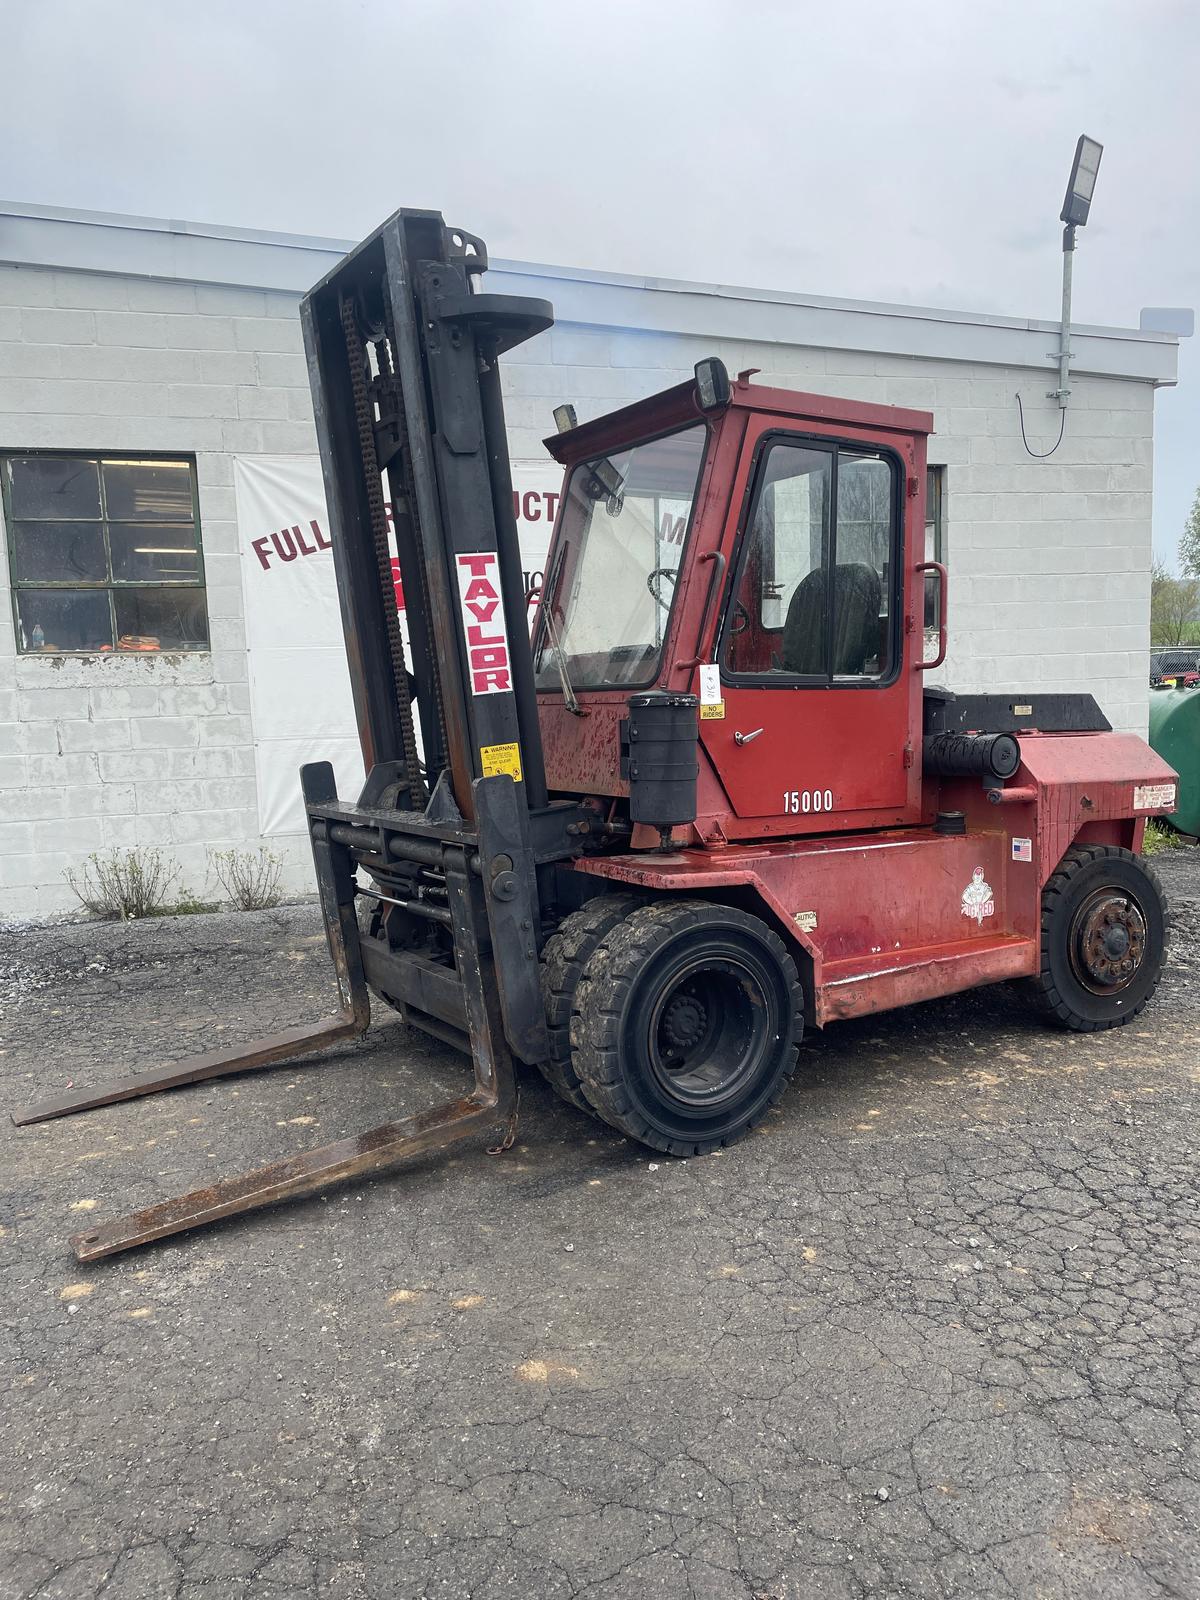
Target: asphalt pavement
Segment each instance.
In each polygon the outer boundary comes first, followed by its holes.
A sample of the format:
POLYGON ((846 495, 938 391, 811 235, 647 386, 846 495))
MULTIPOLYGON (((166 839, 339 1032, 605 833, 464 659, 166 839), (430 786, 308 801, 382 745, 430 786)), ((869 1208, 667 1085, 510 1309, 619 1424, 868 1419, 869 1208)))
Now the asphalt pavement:
MULTIPOLYGON (((537 1077, 524 1080, 517 1143, 504 1155, 474 1145, 354 1187, 81 1268, 65 1240, 91 1222, 388 1119, 465 1089, 463 1059, 386 1017, 363 1041, 297 1065, 100 1110, 68 1121, 0 1131, 0 1600, 502 1600, 861 1600, 1068 1600, 1195 1600, 1200 1591, 1197 1345, 1200 1299, 1196 1108, 1200 1079, 1200 850, 1161 859, 1176 913, 1170 966, 1156 1002, 1127 1029, 1087 1038, 1045 1030, 1002 989, 836 1026, 805 1044, 795 1084, 763 1129, 730 1151, 688 1162, 652 1155, 557 1102, 537 1077)), ((315 908, 0 931, 0 1089, 5 1107, 333 1012, 336 1000, 315 908)))

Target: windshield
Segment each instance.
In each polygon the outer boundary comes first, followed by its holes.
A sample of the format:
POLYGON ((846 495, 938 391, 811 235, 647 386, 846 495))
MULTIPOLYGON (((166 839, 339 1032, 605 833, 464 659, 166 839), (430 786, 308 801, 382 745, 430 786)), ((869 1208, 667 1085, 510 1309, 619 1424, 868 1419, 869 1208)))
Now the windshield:
POLYGON ((675 580, 686 538, 706 440, 706 427, 702 423, 678 433, 579 463, 568 480, 552 565, 547 575, 535 653, 536 687, 543 690, 561 687, 563 671, 573 688, 640 686, 655 680, 675 592, 675 580))

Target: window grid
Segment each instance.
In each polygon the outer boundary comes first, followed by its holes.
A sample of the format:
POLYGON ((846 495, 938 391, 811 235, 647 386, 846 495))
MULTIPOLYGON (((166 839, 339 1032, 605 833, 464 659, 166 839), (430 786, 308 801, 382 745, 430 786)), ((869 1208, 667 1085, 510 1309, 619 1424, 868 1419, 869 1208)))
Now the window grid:
MULTIPOLYGON (((126 591, 176 589, 196 591, 204 614, 204 643, 181 643, 160 647, 159 654, 209 650, 207 599, 194 457, 145 451, 134 453, 76 452, 26 450, 5 452, 0 458, 0 502, 3 508, 17 649, 19 654, 51 654, 96 655, 96 649, 43 651, 26 644, 19 606, 20 593, 35 590, 83 591, 107 594, 112 653, 134 653, 120 651, 116 599, 117 593, 126 591), (16 517, 12 505, 12 464, 28 460, 57 461, 96 465, 100 524, 105 564, 105 579, 23 579, 18 576, 16 517), (134 527, 140 519, 131 516, 109 519, 106 464, 135 462, 187 467, 196 568, 195 578, 120 579, 114 573, 110 521, 134 527)), ((41 522, 53 525, 95 523, 96 516, 23 516, 19 520, 27 526, 41 522)), ((156 526, 188 526, 186 519, 161 516, 156 524, 145 518, 149 530, 156 526)))
POLYGON ((925 559, 942 562, 944 534, 943 521, 943 501, 945 468, 941 466, 928 466, 927 471, 927 489, 925 519, 926 551, 925 559))
MULTIPOLYGON (((924 538, 924 560, 945 564, 945 529, 944 524, 945 466, 936 465, 927 467, 927 481, 924 538)), ((925 585, 925 609, 924 626, 927 631, 937 631, 940 626, 940 586, 936 573, 927 573, 925 585)))

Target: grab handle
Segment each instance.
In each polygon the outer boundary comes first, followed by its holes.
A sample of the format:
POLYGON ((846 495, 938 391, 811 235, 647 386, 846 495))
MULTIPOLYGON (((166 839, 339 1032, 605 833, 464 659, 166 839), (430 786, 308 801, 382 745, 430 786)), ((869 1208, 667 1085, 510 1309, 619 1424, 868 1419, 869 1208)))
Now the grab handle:
MULTIPOLYGON (((708 551, 699 557, 699 563, 713 562, 713 569, 698 637, 698 641, 702 641, 710 621, 714 599, 719 597, 720 589, 727 566, 727 559, 721 551, 708 551)), ((675 661, 674 670, 691 670, 705 663, 705 657, 698 654, 695 658, 675 661)))
POLYGON ((948 572, 944 564, 936 561, 929 561, 917 565, 916 571, 924 573, 930 571, 937 573, 939 584, 938 623, 938 653, 933 660, 921 660, 916 664, 917 670, 922 671, 933 669, 943 664, 947 651, 948 572))

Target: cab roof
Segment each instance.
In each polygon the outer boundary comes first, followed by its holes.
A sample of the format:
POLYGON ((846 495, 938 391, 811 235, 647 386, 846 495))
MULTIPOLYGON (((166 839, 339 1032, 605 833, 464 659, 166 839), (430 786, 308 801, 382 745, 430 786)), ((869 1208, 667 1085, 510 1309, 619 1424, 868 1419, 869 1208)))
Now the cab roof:
MULTIPOLYGON (((934 431, 932 413, 752 383, 747 373, 732 382, 729 408, 817 422, 872 429, 895 435, 928 435, 934 431)), ((695 382, 690 380, 547 438, 544 442, 552 457, 567 465, 588 457, 600 449, 610 449, 615 441, 647 437, 693 421, 702 415, 695 401, 695 382)))

